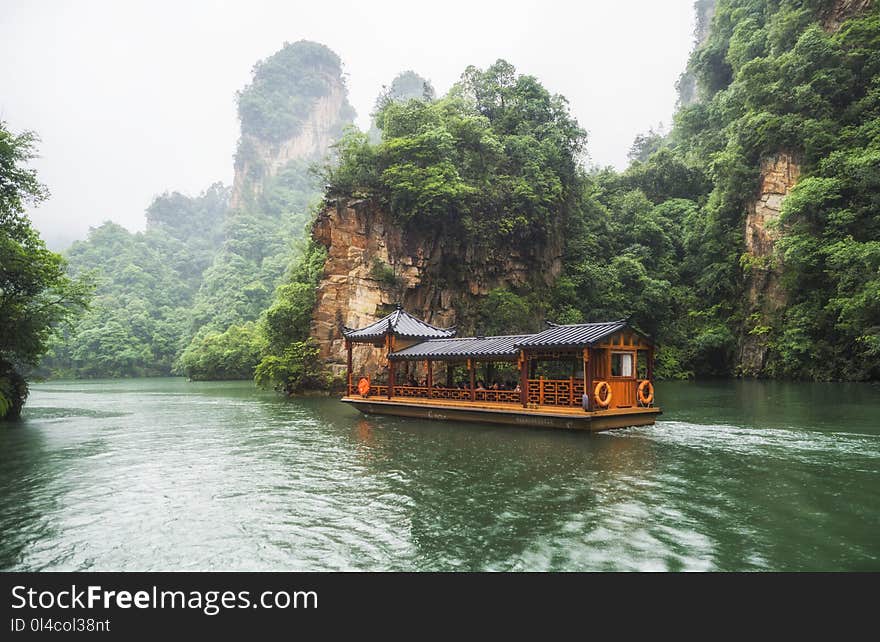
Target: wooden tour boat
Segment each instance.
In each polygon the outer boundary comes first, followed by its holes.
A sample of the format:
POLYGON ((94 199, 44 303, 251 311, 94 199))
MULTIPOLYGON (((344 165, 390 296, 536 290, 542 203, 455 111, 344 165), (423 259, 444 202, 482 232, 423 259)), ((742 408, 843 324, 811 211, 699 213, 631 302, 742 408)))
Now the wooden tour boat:
POLYGON ((457 337, 455 328, 438 328, 412 316, 398 306, 391 314, 361 329, 344 328, 347 352, 347 394, 341 399, 366 414, 380 414, 429 419, 490 423, 594 431, 653 424, 661 410, 654 405, 653 372, 654 345, 650 338, 630 326, 626 320, 597 323, 560 325, 548 323, 548 329, 532 335, 457 337), (378 372, 353 373, 352 350, 355 343, 370 344, 383 351, 378 372), (492 382, 506 375, 507 383, 493 386, 492 382), (545 371, 552 371, 554 376, 544 377, 545 371), (566 369, 568 378, 558 373, 566 369))

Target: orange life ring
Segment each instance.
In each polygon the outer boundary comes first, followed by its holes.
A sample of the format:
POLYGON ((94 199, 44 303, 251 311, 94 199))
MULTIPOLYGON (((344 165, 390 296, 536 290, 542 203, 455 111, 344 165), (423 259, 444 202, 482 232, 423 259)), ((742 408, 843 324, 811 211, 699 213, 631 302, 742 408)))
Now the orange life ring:
POLYGON ((594 391, 594 399, 597 405, 602 408, 609 408, 612 398, 612 391, 609 383, 605 381, 601 381, 596 384, 594 391), (604 399, 602 393, 605 392, 604 399))
POLYGON ((359 380, 357 387, 358 392, 365 397, 369 395, 370 387, 370 383, 368 379, 364 377, 359 380))
POLYGON ((647 379, 640 382, 638 389, 638 399, 645 407, 651 404, 654 398, 654 389, 652 383, 647 379))

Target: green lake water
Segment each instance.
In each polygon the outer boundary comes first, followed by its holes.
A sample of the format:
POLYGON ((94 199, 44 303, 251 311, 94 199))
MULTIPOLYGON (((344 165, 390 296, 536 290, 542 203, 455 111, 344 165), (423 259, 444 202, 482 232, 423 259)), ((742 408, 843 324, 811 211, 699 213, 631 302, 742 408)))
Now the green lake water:
POLYGON ((660 383, 656 396, 665 413, 655 426, 589 435, 545 430, 367 417, 331 398, 284 400, 245 383, 190 383, 180 378, 35 384, 22 421, 0 429, 0 569, 11 570, 834 570, 880 570, 880 386, 752 382, 660 383))

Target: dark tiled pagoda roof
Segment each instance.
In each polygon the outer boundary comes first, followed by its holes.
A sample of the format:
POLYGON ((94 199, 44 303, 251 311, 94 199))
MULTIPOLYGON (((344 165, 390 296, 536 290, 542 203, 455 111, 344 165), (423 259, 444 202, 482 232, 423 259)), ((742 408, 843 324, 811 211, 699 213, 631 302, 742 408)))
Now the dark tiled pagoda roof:
POLYGON ((428 339, 452 337, 455 333, 455 327, 444 329, 435 327, 409 314, 398 305, 395 311, 383 318, 361 329, 343 328, 343 334, 347 339, 355 341, 369 341, 381 338, 389 334, 410 338, 421 338, 428 339))
POLYGON ((390 360, 418 360, 427 359, 450 360, 457 358, 498 357, 512 358, 518 354, 517 343, 530 337, 532 335, 505 335, 501 336, 473 337, 434 339, 428 340, 388 355, 390 360))
POLYGON ((573 348, 589 346, 627 327, 627 321, 623 319, 617 321, 593 323, 562 325, 550 324, 549 328, 541 332, 527 337, 515 345, 519 348, 573 348))

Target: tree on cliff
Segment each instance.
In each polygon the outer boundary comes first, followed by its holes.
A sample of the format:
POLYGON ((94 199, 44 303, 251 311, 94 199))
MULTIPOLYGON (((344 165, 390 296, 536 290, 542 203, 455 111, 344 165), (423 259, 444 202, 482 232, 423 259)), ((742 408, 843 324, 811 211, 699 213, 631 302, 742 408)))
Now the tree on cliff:
POLYGON ((72 329, 67 327, 53 343, 41 366, 60 376, 96 377, 168 376, 184 344, 191 338, 189 321, 195 296, 219 246, 230 189, 218 183, 194 198, 175 192, 157 196, 146 212, 146 231, 134 233, 115 223, 107 222, 90 230, 87 239, 74 243, 66 253, 71 275, 94 273, 97 287, 89 310, 72 329))
POLYGON ((90 288, 85 280, 73 281, 66 275, 64 258, 47 249, 25 214, 25 207, 28 203, 35 204, 48 197, 47 189, 38 181, 35 171, 25 166, 35 155, 36 136, 29 132, 16 135, 8 130, 5 123, 0 122, 0 418, 18 416, 27 394, 27 386, 22 373, 24 369, 35 365, 47 348, 47 343, 58 325, 68 320, 86 305, 90 288))
POLYGON ((556 320, 587 321, 628 316, 660 342, 658 375, 738 374, 747 338, 759 337, 768 357, 753 374, 816 379, 880 379, 880 209, 877 202, 880 150, 880 5, 854 4, 828 24, 828 2, 791 0, 720 0, 699 2, 700 35, 687 69, 698 91, 683 102, 668 136, 648 135, 634 145, 632 163, 625 172, 578 170, 585 138, 560 97, 550 95, 534 78, 520 75, 503 60, 484 70, 469 67, 447 96, 436 101, 391 102, 376 114, 384 139, 377 144, 355 131, 339 143, 339 163, 325 172, 332 193, 377 197, 402 225, 503 251, 538 238, 561 220, 565 230, 563 268, 557 287, 536 304, 556 320), (797 160, 801 177, 769 231, 779 236, 773 255, 757 259, 745 248, 745 223, 759 193, 762 161, 781 153, 797 160), (776 270, 785 301, 776 312, 753 312, 759 299, 778 296, 777 291, 761 293, 755 306, 750 278, 776 270))
POLYGON ((768 353, 760 374, 813 379, 864 379, 880 377, 880 210, 877 206, 877 178, 880 174, 880 4, 852 15, 834 31, 822 22, 830 3, 787 0, 718 0, 707 38, 694 52, 688 66, 698 80, 700 101, 683 107, 676 116, 668 151, 686 165, 704 171, 712 189, 683 232, 686 247, 681 282, 692 283, 698 306, 689 314, 693 320, 690 360, 700 368, 710 362, 722 365, 727 373, 735 369, 737 336, 759 336, 768 353), (801 179, 785 202, 774 231, 779 235, 774 254, 759 261, 745 250, 745 217, 758 192, 762 160, 783 152, 800 166, 801 179), (777 313, 749 312, 746 288, 751 274, 779 270, 786 300, 777 313))
MULTIPOLYGON (((303 237, 312 214, 312 204, 320 198, 319 184, 310 169, 310 163, 324 156, 355 114, 348 101, 340 58, 324 45, 303 40, 286 46, 254 67, 253 81, 238 94, 241 136, 236 157, 236 175, 230 207, 223 224, 222 242, 194 300, 190 316, 190 341, 177 364, 178 370, 193 378, 250 378, 263 355, 262 322, 256 323, 267 309, 274 308, 273 293, 284 284, 287 270, 299 260, 302 248, 296 242, 303 237), (278 151, 290 144, 297 156, 289 159, 278 151), (302 127, 308 120, 311 124, 304 133, 302 127), (236 357, 226 359, 223 350, 236 357)), ((282 288, 277 296, 284 298, 286 290, 282 288)))
MULTIPOLYGON (((243 136, 252 135, 262 140, 278 142, 288 139, 296 134, 311 112, 315 100, 326 95, 339 81, 342 76, 341 60, 331 49, 319 43, 302 40, 295 43, 285 43, 282 49, 254 66, 252 82, 238 93, 238 107, 243 136)), ((343 121, 354 117, 353 109, 345 103, 347 112, 341 116, 343 121)))
POLYGON ((262 317, 262 329, 266 344, 253 376, 257 384, 291 394, 304 389, 319 389, 329 387, 332 383, 320 358, 317 345, 309 337, 311 315, 315 305, 316 289, 326 258, 326 249, 312 241, 303 249, 301 257, 292 268, 286 283, 277 289, 273 304, 262 317))
POLYGON ((375 144, 381 140, 381 131, 377 125, 376 118, 389 103, 396 102, 405 102, 412 100, 433 101, 436 97, 436 92, 431 82, 412 70, 408 70, 400 73, 394 78, 390 86, 383 86, 381 91, 375 102, 374 110, 371 115, 371 125, 368 135, 370 141, 375 144))
POLYGON ((379 111, 390 102, 405 102, 411 99, 416 99, 432 101, 436 98, 436 92, 431 82, 412 70, 408 70, 399 73, 393 80, 390 86, 384 87, 376 101, 375 110, 379 111))
POLYGON ((325 179, 333 192, 348 194, 364 189, 384 201, 400 224, 433 228, 451 236, 468 238, 475 243, 522 242, 534 235, 546 235, 556 217, 565 215, 574 203, 579 159, 587 136, 571 115, 564 97, 550 94, 533 76, 517 75, 511 64, 501 59, 484 71, 470 66, 447 96, 435 101, 387 102, 375 116, 383 137, 381 143, 371 143, 368 136, 353 130, 338 144, 339 163, 325 168, 325 179))

